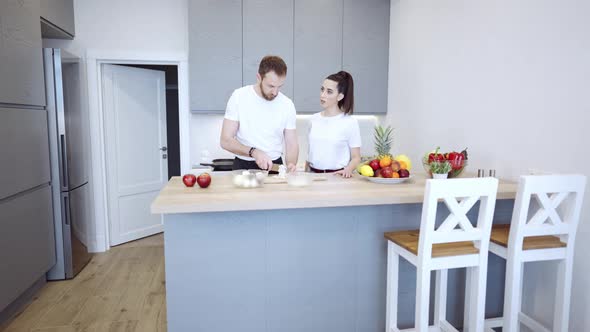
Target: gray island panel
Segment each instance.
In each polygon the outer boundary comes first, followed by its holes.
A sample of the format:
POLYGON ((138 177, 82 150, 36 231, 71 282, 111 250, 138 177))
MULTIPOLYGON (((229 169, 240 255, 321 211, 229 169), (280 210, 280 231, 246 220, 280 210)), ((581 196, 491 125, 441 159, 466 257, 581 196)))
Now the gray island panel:
MULTIPOLYGON (((386 252, 385 231, 419 228, 422 204, 385 205, 252 211, 191 213, 165 215, 165 249, 168 331, 309 332, 356 332, 383 331, 385 327, 386 252)), ((415 268, 402 259, 400 269, 399 323, 401 328, 414 326, 415 268)), ((504 263, 498 258, 490 254, 490 268, 488 282, 487 317, 502 313, 504 263)), ((448 319, 461 327, 463 304, 464 271, 459 270, 449 273, 448 319)), ((497 201, 495 223, 507 223, 510 219, 513 200, 497 201)), ((441 205, 439 209, 440 218, 446 217, 446 208, 441 205)), ((478 210, 474 208, 470 213, 473 221, 478 210)))

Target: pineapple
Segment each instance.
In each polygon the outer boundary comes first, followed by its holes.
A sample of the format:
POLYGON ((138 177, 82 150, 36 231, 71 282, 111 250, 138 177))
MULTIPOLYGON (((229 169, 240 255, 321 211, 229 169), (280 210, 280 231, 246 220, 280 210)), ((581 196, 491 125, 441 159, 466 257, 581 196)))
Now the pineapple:
POLYGON ((381 160, 386 156, 392 159, 392 155, 390 153, 393 141, 393 128, 390 126, 385 127, 378 125, 376 125, 374 131, 375 148, 377 153, 377 159, 381 160))

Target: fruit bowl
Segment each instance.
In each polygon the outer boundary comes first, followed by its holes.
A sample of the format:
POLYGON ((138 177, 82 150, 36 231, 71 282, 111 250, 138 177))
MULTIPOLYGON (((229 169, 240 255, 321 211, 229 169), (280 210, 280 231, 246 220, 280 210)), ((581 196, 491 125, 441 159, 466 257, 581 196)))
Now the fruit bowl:
POLYGON ((385 184, 396 184, 403 183, 413 178, 410 174, 410 176, 403 178, 389 178, 375 177, 371 177, 361 176, 370 182, 374 183, 385 184))
MULTIPOLYGON (((462 160, 458 166, 459 166, 459 168, 451 169, 451 170, 448 174, 448 178, 455 178, 459 176, 468 164, 468 160, 462 160)), ((426 173, 432 178, 432 173, 430 170, 430 164, 425 157, 422 161, 423 166, 426 173)))
POLYGON ((386 156, 380 159, 376 157, 371 160, 366 161, 358 165, 355 171, 360 177, 367 178, 370 182, 379 183, 401 183, 406 181, 411 175, 410 171, 411 165, 410 159, 404 155, 399 155, 394 158, 386 156))
POLYGON ((268 170, 251 169, 253 170, 233 170, 233 183, 235 187, 242 188, 257 188, 262 186, 264 182, 268 175, 268 170))

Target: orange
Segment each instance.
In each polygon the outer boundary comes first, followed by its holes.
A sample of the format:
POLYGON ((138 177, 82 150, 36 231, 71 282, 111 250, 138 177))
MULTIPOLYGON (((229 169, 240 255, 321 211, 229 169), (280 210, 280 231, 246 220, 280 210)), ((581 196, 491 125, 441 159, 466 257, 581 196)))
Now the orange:
POLYGON ((401 160, 399 161, 398 161, 400 165, 400 169, 406 169, 407 171, 407 163, 405 161, 401 160))
POLYGON ((392 178, 400 178, 400 176, 398 172, 393 172, 392 174, 392 178))
POLYGON ((387 156, 385 156, 379 160, 380 167, 383 168, 391 165, 392 161, 391 157, 387 156))

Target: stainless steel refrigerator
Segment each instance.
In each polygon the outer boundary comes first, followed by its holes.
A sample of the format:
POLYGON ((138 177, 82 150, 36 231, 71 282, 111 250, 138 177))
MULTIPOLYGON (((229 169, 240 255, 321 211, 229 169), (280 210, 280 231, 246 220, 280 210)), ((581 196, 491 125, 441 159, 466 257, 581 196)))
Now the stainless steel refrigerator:
POLYGON ((89 136, 87 108, 82 105, 82 89, 80 85, 81 64, 78 58, 60 49, 45 48, 44 53, 44 62, 49 133, 51 171, 51 180, 54 214, 57 264, 46 274, 49 280, 69 279, 78 274, 89 261, 91 257, 87 247, 92 208, 91 193, 89 189, 89 136))

